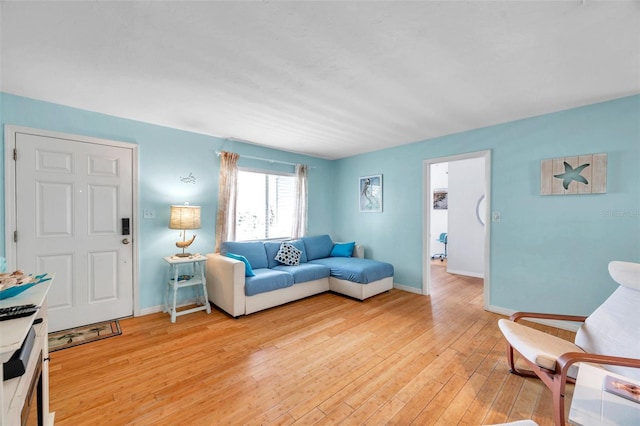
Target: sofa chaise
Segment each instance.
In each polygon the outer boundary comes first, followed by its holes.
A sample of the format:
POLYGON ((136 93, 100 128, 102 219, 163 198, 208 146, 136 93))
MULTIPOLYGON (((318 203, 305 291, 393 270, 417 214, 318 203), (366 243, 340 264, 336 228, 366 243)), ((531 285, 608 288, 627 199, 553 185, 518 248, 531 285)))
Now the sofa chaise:
POLYGON ((209 301, 235 318, 324 292, 331 291, 361 300, 389 290, 393 287, 394 268, 391 264, 364 258, 364 248, 354 243, 334 243, 329 235, 320 235, 287 242, 264 241, 238 242, 223 242, 219 253, 207 254, 206 276, 209 301))

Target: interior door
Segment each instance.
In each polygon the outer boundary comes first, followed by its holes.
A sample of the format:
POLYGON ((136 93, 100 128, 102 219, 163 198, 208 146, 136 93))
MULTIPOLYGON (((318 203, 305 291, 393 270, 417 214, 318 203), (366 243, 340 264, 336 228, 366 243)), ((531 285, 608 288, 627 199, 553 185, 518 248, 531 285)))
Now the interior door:
POLYGON ((16 133, 15 195, 17 240, 16 245, 16 266, 28 272, 55 273, 55 279, 49 294, 49 330, 53 331, 133 315, 133 295, 132 238, 123 227, 123 219, 132 220, 133 206, 133 154, 130 148, 24 133, 16 133))

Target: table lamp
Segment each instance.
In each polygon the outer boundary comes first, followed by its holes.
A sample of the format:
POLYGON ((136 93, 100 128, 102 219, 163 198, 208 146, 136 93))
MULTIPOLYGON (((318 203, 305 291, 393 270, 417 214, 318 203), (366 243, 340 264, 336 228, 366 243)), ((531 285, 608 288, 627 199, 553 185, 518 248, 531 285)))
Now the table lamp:
POLYGON ((187 257, 191 256, 191 253, 185 253, 185 249, 191 245, 196 237, 195 233, 190 240, 186 240, 186 230, 201 228, 200 211, 200 206, 189 206, 187 202, 185 205, 171 205, 169 228, 182 230, 183 240, 176 242, 176 247, 182 248, 182 252, 174 255, 178 257, 187 257))

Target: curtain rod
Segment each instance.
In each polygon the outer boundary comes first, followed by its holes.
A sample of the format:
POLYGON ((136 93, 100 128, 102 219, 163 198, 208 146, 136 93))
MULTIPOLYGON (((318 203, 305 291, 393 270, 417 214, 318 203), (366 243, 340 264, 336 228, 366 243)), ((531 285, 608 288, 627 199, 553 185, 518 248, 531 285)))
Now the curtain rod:
MULTIPOLYGON (((253 160, 263 161, 271 163, 276 163, 289 165, 294 166, 298 165, 295 163, 283 161, 270 159, 259 157, 252 156, 248 155, 240 155, 240 158, 252 159, 253 160)), ((220 156, 221 152, 220 151, 216 151, 216 156, 220 156)), ((313 166, 307 166, 310 168, 316 168, 313 166)))

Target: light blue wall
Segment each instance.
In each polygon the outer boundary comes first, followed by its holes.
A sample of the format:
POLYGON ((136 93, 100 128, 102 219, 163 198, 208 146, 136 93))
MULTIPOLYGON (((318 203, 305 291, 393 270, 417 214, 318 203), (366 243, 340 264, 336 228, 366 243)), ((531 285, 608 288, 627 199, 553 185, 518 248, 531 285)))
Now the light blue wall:
MULTIPOLYGON (((161 257, 174 251, 175 232, 167 229, 169 204, 186 201, 203 207, 203 225, 191 250, 203 253, 213 251, 218 178, 217 150, 231 150, 242 154, 313 165, 309 179, 309 234, 329 233, 337 240, 355 240, 365 245, 368 257, 389 261, 396 267, 396 283, 420 289, 422 281, 422 168, 423 160, 488 149, 492 151, 492 210, 502 211, 502 222, 492 224, 491 245, 491 305, 509 309, 589 313, 616 287, 606 273, 606 265, 612 259, 640 261, 640 95, 420 142, 340 160, 333 162, 138 122, 0 93, 0 123, 10 124, 129 142, 139 145, 139 174, 140 214, 145 209, 155 209, 158 218, 151 220, 136 219, 140 229, 140 305, 142 309, 160 305, 165 269, 161 257), (539 196, 539 166, 542 159, 606 151, 609 157, 607 194, 571 196, 539 196), (384 174, 384 213, 358 213, 358 176, 384 174), (191 173, 197 178, 195 185, 181 183, 179 178, 191 173)), ((279 168, 277 164, 241 160, 240 164, 250 167, 279 168)), ((4 162, 0 162, 0 175, 4 181, 4 162)), ((4 212, 0 236, 4 242, 4 212)))
MULTIPOLYGON (((139 225, 140 237, 138 244, 140 259, 139 265, 140 303, 141 310, 162 304, 162 293, 166 270, 162 257, 177 251, 174 242, 180 239, 177 231, 168 229, 169 204, 181 204, 185 201, 202 207, 202 229, 196 231, 197 237, 190 250, 194 252, 205 253, 214 251, 215 218, 217 206, 219 161, 215 151, 228 150, 247 155, 295 163, 303 163, 312 166, 309 175, 309 230, 311 234, 328 233, 332 228, 332 185, 334 162, 217 138, 105 115, 21 97, 0 93, 0 119, 1 123, 133 143, 139 146, 139 200, 140 216, 145 209, 156 210, 156 219, 134 218, 134 227, 139 225), (191 173, 197 179, 195 184, 182 183, 179 177, 186 177, 191 173)), ((240 158, 239 165, 267 170, 275 170, 293 172, 292 166, 240 158)), ((0 245, 4 254, 4 207, 0 220, 0 245)), ((0 163, 2 202, 4 206, 4 157, 0 163)), ((0 136, 4 155, 4 130, 0 136)))
POLYGON ((395 283, 418 288, 422 287, 423 160, 483 150, 492 150, 492 210, 502 212, 502 221, 491 226, 491 248, 490 305, 507 309, 588 314, 616 287, 608 275, 606 267, 610 260, 640 261, 640 95, 475 130, 338 160, 336 171, 337 182, 335 195, 334 236, 343 240, 354 239, 368 248, 368 256, 392 262, 396 269, 395 283), (543 159, 601 152, 608 153, 607 194, 564 196, 539 196, 540 163, 543 159), (358 176, 383 173, 384 189, 384 213, 358 213, 357 184, 358 176))

